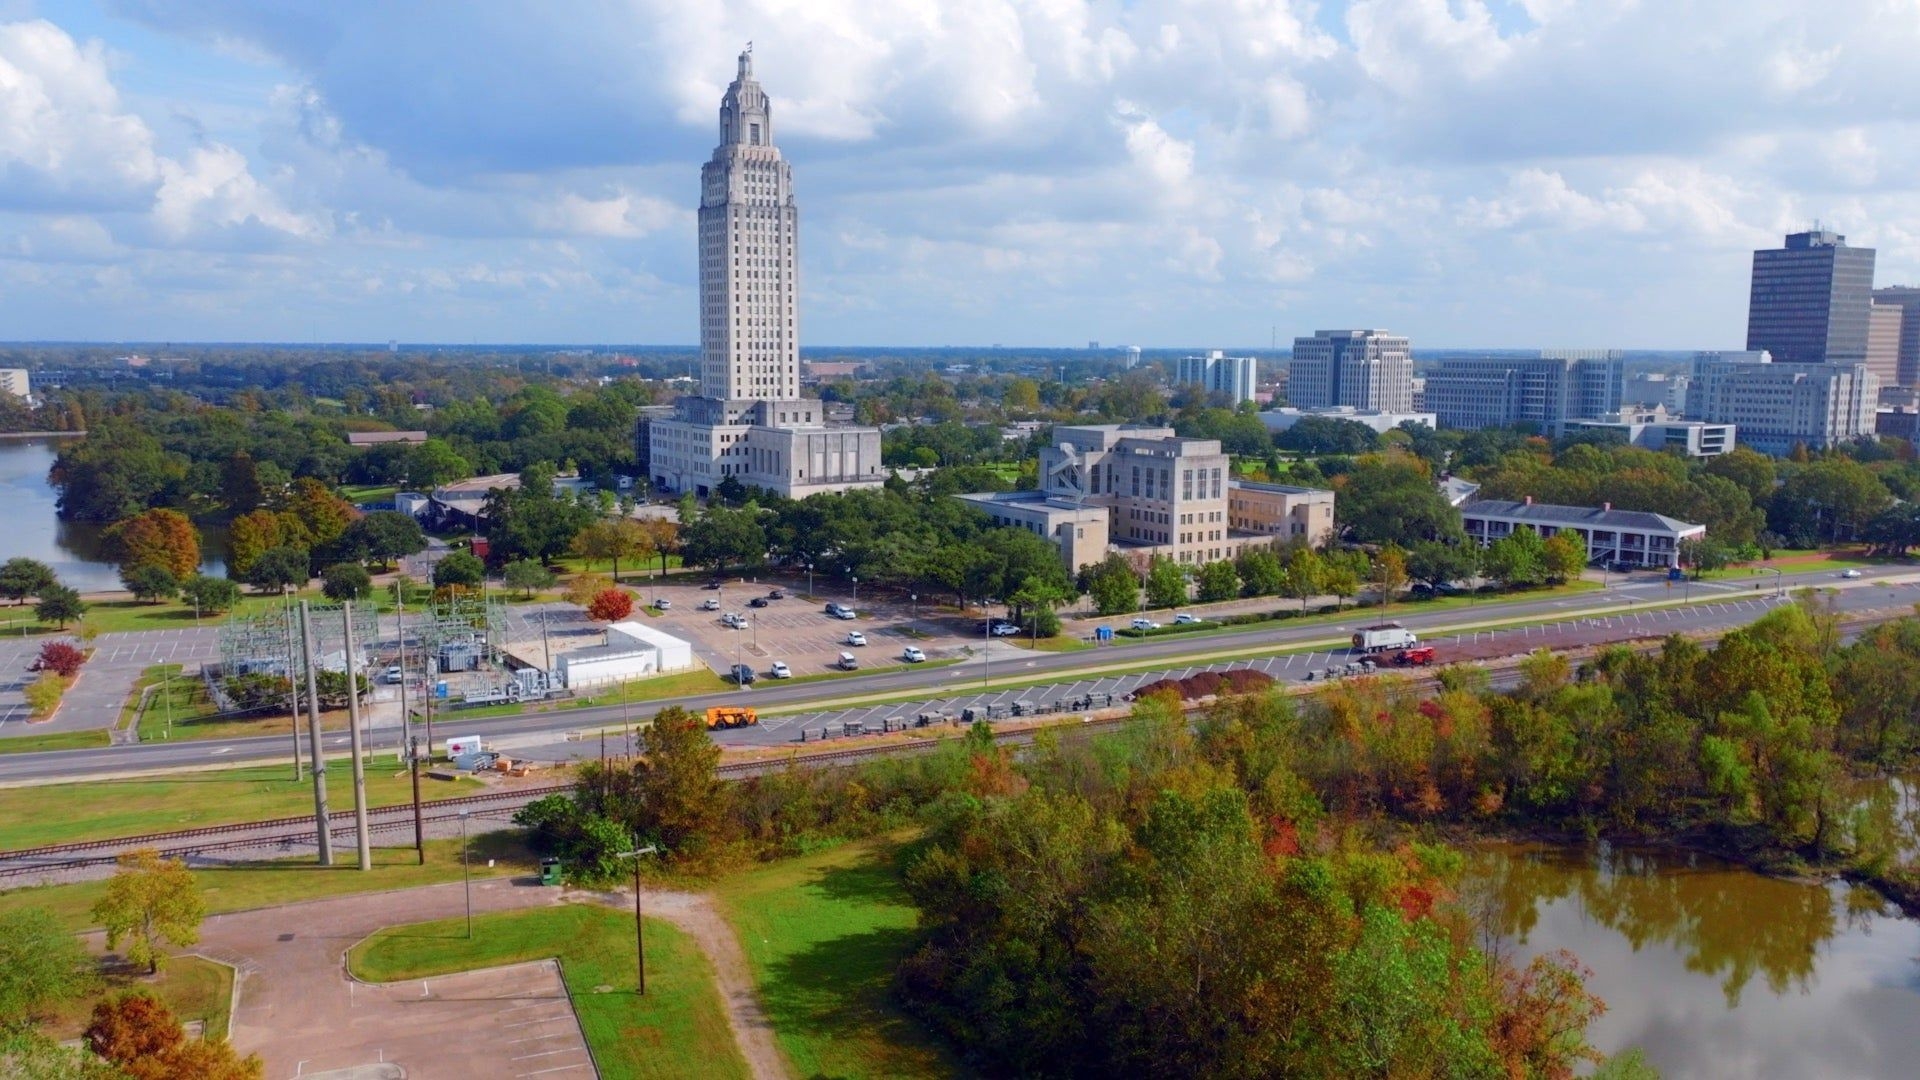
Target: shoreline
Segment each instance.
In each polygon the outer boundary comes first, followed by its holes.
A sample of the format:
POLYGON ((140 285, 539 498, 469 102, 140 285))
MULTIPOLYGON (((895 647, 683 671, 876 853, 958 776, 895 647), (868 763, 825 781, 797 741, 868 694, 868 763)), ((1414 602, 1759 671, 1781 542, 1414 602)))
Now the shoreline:
POLYGON ((19 432, 0 432, 0 441, 22 441, 34 439, 57 438, 77 438, 84 437, 89 433, 84 430, 79 431, 41 431, 19 432))

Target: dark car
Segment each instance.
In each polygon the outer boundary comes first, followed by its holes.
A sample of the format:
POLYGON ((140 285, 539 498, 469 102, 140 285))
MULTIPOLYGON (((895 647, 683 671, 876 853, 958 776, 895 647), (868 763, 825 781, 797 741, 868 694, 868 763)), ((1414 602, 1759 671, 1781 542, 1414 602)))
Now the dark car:
POLYGON ((718 580, 713 580, 706 583, 702 588, 708 590, 718 590, 722 588, 722 582, 718 580))
POLYGON ((787 594, 782 588, 774 588, 768 594, 767 599, 773 600, 777 600, 786 598, 787 594))
POLYGON ((762 597, 755 597, 749 601, 749 607, 756 608, 764 608, 769 606, 770 601, 762 597))
POLYGON ((743 686, 751 684, 756 681, 756 674, 750 665, 742 664, 735 664, 732 668, 732 677, 736 684, 743 686))

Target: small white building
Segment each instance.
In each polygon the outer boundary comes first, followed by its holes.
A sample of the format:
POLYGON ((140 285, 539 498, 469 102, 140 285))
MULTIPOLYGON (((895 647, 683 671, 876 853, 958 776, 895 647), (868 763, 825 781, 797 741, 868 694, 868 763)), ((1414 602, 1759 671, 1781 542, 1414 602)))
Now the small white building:
POLYGON ((1313 417, 1346 420, 1362 424, 1380 434, 1409 422, 1437 427, 1437 416, 1431 412, 1397 412, 1357 409, 1350 407, 1333 407, 1305 409, 1286 407, 1257 413, 1271 434, 1278 434, 1290 429, 1302 420, 1313 417))
POLYGON ((1679 521, 1656 513, 1616 510, 1608 503, 1599 508, 1538 504, 1528 497, 1524 501, 1480 500, 1470 502, 1461 508, 1464 529, 1470 541, 1484 548, 1526 525, 1544 539, 1562 531, 1572 531, 1586 543, 1589 564, 1625 563, 1636 566, 1678 567, 1681 541, 1705 538, 1706 526, 1679 521))
POLYGON ((556 659, 557 677, 566 688, 574 690, 691 669, 697 666, 690 641, 651 628, 638 621, 627 621, 608 625, 605 644, 561 653, 556 659))

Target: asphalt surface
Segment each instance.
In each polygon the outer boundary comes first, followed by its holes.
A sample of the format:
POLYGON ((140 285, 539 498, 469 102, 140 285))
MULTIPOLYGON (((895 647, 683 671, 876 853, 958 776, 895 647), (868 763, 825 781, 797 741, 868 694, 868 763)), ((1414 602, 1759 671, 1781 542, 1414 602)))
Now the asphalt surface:
MULTIPOLYGON (((912 668, 833 680, 782 685, 764 681, 749 690, 649 702, 452 722, 441 729, 447 733, 528 743, 527 737, 623 724, 671 704, 701 711, 711 705, 749 703, 763 709, 811 704, 822 715, 845 710, 853 697, 921 692, 927 700, 951 699, 977 687, 984 675, 1078 682, 1089 667, 1205 656, 1207 661, 1223 661, 1249 652, 1341 637, 1382 616, 1368 608, 1334 623, 1276 623, 1213 636, 1176 636, 1070 653, 1034 653, 999 642, 987 658, 936 668, 912 668)), ((1397 605, 1389 617, 1425 637, 1471 623, 1564 617, 1569 620, 1641 614, 1674 630, 1723 631, 1754 621, 1764 608, 1735 602, 1811 586, 1831 588, 1835 608, 1842 612, 1907 609, 1920 598, 1920 574, 1904 567, 1867 569, 1859 579, 1844 579, 1832 569, 1671 586, 1649 574, 1607 590, 1425 613, 1413 605, 1397 605), (1682 598, 1685 593, 1702 602, 1701 610, 1682 621, 1645 606, 1682 598)), ((128 745, 98 749, 0 755, 0 782, 67 779, 284 758, 288 744, 284 735, 251 738, 128 745)), ((717 732, 715 740, 728 745, 798 745, 800 723, 717 732)), ((328 738, 330 754, 346 744, 343 733, 328 738)))

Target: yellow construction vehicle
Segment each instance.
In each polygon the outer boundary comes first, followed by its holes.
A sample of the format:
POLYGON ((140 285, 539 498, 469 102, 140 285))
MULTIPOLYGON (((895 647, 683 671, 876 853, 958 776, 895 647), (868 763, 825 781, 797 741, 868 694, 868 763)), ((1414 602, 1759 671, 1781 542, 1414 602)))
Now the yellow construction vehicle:
POLYGON ((706 709, 706 719, 709 730, 749 726, 757 724, 757 714, 753 708, 734 706, 717 706, 706 709))

